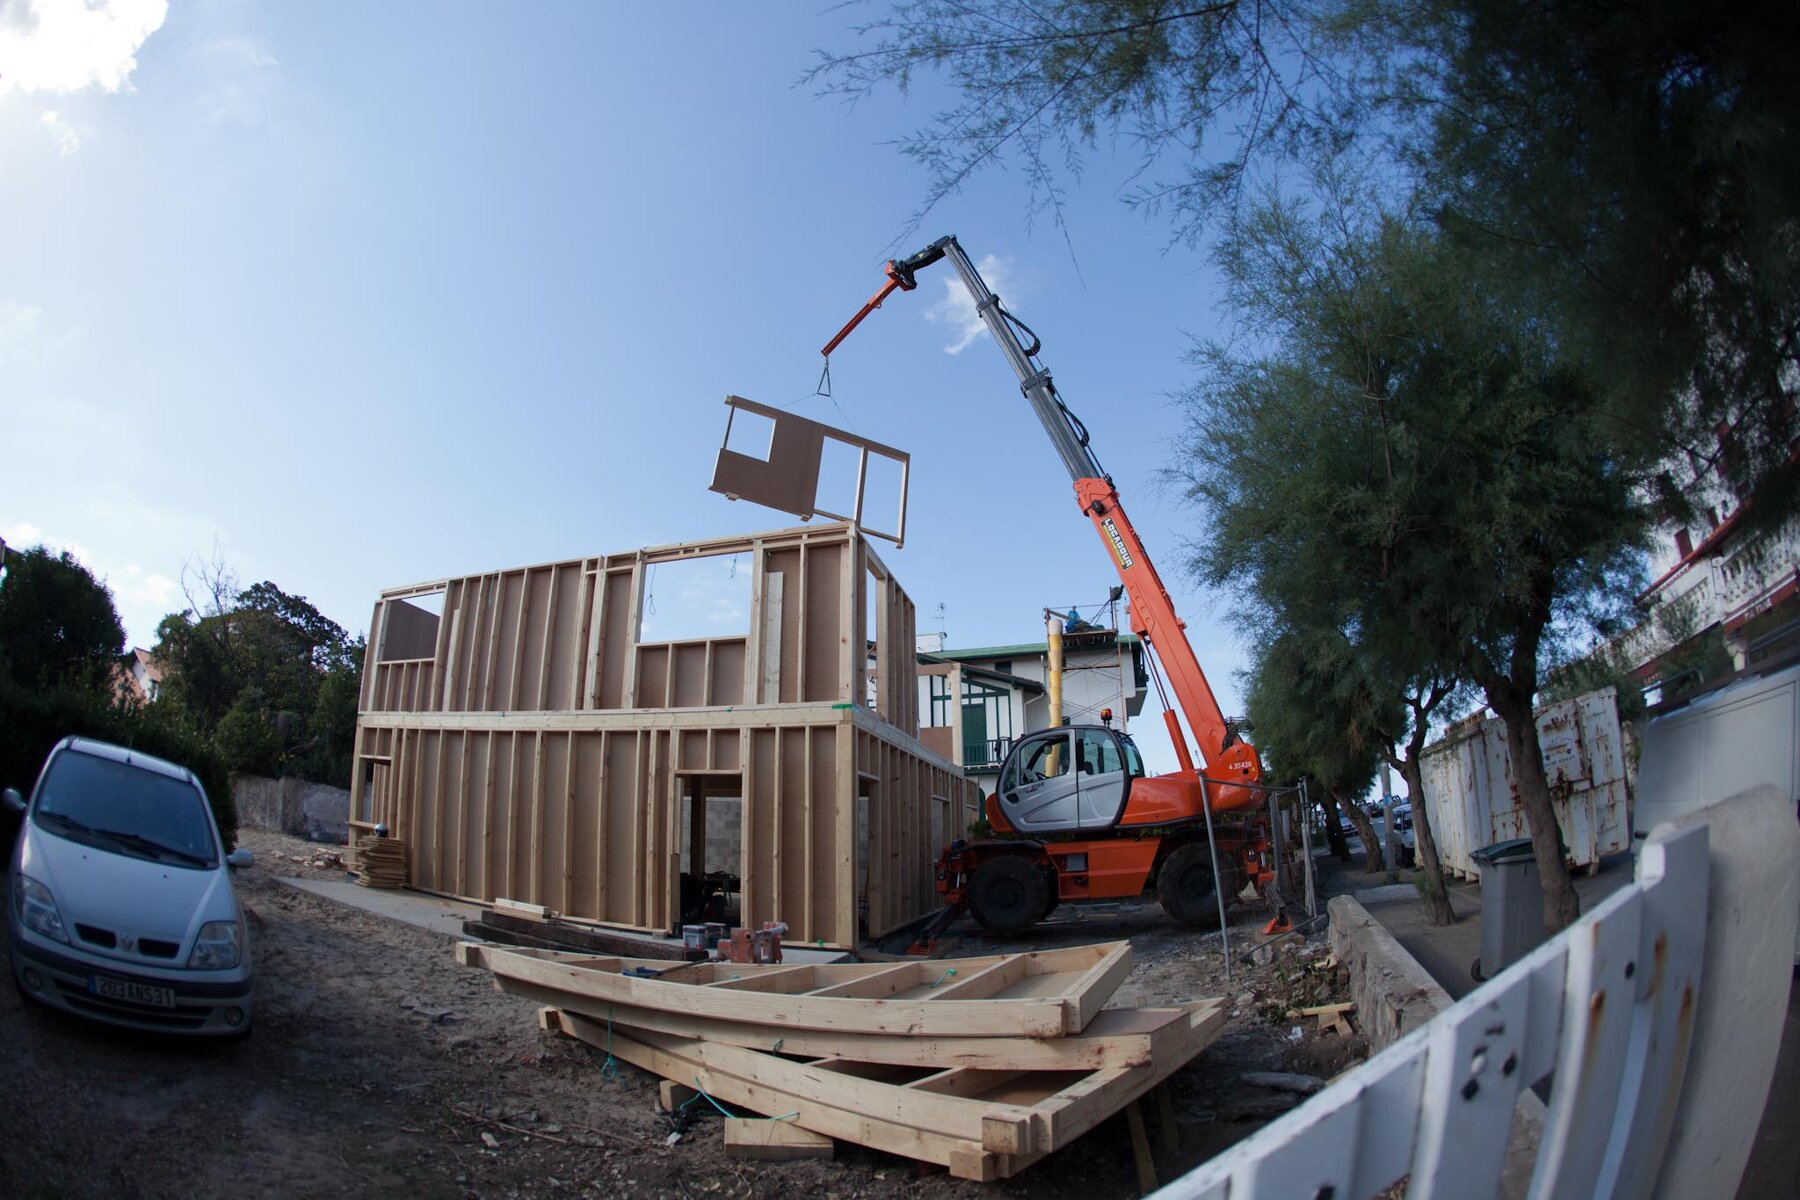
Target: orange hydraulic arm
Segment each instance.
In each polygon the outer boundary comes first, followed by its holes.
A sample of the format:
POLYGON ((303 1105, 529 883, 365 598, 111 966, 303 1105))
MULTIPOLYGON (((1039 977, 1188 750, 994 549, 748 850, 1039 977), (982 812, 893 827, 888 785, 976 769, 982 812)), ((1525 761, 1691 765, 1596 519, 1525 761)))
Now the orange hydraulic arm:
MULTIPOLYGON (((1077 500, 1108 548, 1128 594, 1133 630, 1154 649, 1193 733, 1209 779, 1232 783, 1255 783, 1261 776, 1261 763, 1254 747, 1239 740, 1221 711, 1162 581, 1120 504, 1116 490, 1090 449, 1087 430, 1059 398, 1048 371, 1035 360, 1041 345, 1034 334, 1000 305, 954 237, 944 237, 908 258, 887 263, 887 282, 821 351, 828 356, 862 320, 896 290, 910 291, 916 287, 916 271, 948 257, 976 303, 977 310, 1016 371, 1021 387, 1073 479, 1077 500)), ((1164 713, 1184 774, 1195 767, 1173 711, 1164 713)))

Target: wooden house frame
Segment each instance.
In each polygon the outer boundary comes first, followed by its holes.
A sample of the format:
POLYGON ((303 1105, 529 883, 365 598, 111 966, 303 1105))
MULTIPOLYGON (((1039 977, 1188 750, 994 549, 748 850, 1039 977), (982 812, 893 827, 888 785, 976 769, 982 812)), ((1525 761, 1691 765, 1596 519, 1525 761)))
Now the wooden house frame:
POLYGON ((840 523, 584 558, 389 589, 376 604, 360 696, 353 785, 352 843, 380 823, 407 846, 409 884, 424 890, 483 901, 506 897, 627 929, 668 930, 678 922, 681 873, 694 868, 708 797, 741 797, 741 914, 746 925, 785 920, 792 939, 847 947, 937 908, 933 859, 977 814, 979 792, 955 766, 918 742, 914 606, 853 524, 840 523), (660 564, 721 555, 749 555, 749 628, 733 636, 654 642, 639 639, 647 580, 660 564))

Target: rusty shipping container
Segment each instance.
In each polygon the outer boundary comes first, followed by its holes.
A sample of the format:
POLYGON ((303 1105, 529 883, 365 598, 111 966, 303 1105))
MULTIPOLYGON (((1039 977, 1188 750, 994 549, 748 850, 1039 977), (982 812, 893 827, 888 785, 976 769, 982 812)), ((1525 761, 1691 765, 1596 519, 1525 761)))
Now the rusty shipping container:
MULTIPOLYGON (((1571 867, 1593 868, 1602 857, 1629 849, 1628 789, 1623 744, 1614 691, 1608 688, 1537 709, 1536 722, 1552 799, 1571 867)), ((1474 717, 1452 726, 1446 737, 1426 749, 1421 766, 1426 801, 1446 871, 1466 879, 1478 877, 1472 853, 1496 842, 1530 835, 1517 797, 1503 723, 1498 717, 1474 717)))

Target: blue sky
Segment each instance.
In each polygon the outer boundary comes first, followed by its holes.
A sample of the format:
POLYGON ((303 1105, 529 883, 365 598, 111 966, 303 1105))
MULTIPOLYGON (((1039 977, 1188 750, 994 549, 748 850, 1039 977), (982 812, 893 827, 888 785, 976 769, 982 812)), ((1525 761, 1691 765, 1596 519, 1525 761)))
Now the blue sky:
MULTIPOLYGON (((381 587, 467 572, 789 525, 792 520, 706 491, 730 393, 786 407, 914 454, 908 546, 883 555, 918 605, 922 631, 944 625, 954 646, 1040 638, 1043 605, 1101 598, 1116 577, 1004 361, 985 334, 963 347, 943 265, 872 318, 832 359, 833 400, 813 398, 821 345, 873 290, 924 184, 891 143, 931 114, 931 88, 847 107, 794 85, 816 47, 850 48, 861 12, 831 6, 180 2, 0 0, 0 519, 0 537, 70 546, 112 586, 133 643, 148 646, 187 562, 220 552, 245 583, 267 578, 359 632, 381 587)), ((1156 556, 1227 711, 1238 712, 1242 649, 1222 622, 1226 606, 1187 582, 1179 548, 1198 515, 1155 480, 1173 456, 1189 335, 1216 332, 1216 289, 1205 263, 1117 201, 1128 163, 1099 157, 1070 201, 1069 236, 1025 219, 1023 182, 994 171, 942 206, 899 251, 954 231, 1011 308, 1045 339, 1044 357, 1156 556)), ((1139 725, 1153 766, 1173 766, 1160 728, 1139 725)))

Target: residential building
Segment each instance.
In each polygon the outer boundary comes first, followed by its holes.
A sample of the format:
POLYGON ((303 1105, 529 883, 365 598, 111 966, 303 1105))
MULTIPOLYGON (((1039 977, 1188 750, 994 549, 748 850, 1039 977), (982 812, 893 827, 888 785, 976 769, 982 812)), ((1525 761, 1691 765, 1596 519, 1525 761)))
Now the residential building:
POLYGON ((1676 653, 1707 638, 1719 638, 1737 670, 1800 651, 1800 517, 1791 516, 1776 528, 1755 528, 1715 464, 1690 455, 1685 492, 1692 513, 1688 516, 1666 515, 1653 532, 1649 561, 1650 585, 1639 599, 1652 616, 1626 637, 1631 659, 1641 664, 1640 673, 1648 680, 1672 685, 1686 656, 1676 653))
POLYGON ((114 668, 114 689, 120 700, 132 700, 141 704, 155 701, 159 697, 162 678, 160 666, 150 651, 134 647, 114 668))
MULTIPOLYGON (((1048 688, 1049 650, 1047 642, 955 649, 946 648, 943 633, 931 633, 918 638, 920 739, 926 746, 963 767, 968 778, 980 785, 984 797, 993 794, 1001 764, 1015 739, 1050 725, 1048 688)), ((1109 628, 1065 633, 1063 640, 1063 716, 1069 724, 1097 723, 1103 709, 1110 709, 1116 729, 1129 729, 1129 720, 1142 712, 1148 680, 1143 643, 1136 636, 1109 628)))

